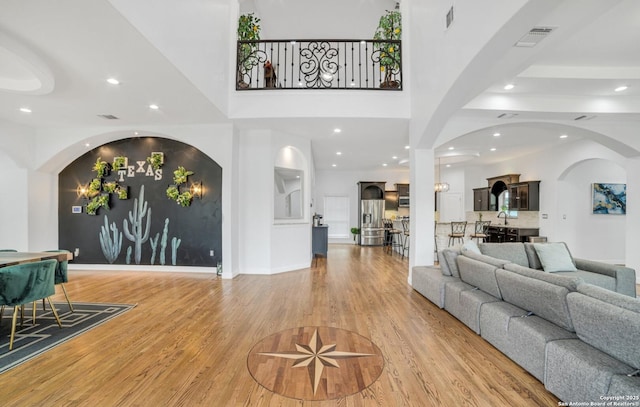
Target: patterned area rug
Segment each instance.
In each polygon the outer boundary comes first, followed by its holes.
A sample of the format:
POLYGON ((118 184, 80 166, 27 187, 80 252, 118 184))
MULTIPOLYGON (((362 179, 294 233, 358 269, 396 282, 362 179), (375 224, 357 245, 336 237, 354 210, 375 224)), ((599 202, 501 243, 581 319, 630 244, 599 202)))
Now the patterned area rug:
POLYGON ((18 318, 13 350, 9 352, 9 344, 13 307, 5 308, 0 326, 0 374, 69 340, 114 318, 135 307, 135 305, 121 304, 91 303, 83 303, 73 302, 75 312, 71 313, 67 302, 58 302, 54 303, 62 324, 62 329, 58 326, 47 302, 45 311, 42 310, 42 302, 38 300, 37 305, 36 325, 31 320, 32 310, 31 305, 25 306, 24 326, 20 329, 20 315, 18 318))

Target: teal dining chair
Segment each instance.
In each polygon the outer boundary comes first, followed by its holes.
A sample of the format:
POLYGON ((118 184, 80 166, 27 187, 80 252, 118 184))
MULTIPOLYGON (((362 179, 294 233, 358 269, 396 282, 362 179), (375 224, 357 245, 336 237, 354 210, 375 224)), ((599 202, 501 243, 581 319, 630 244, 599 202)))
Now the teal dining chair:
POLYGON ((13 345, 15 334, 18 311, 25 304, 32 303, 41 299, 47 299, 58 324, 62 329, 62 325, 56 310, 49 297, 55 293, 54 277, 57 262, 55 259, 21 264, 0 268, 0 307, 1 305, 0 316, 6 306, 14 306, 10 338, 9 350, 13 350, 13 345))
MULTIPOLYGON (((63 261, 58 261, 56 266, 54 284, 56 285, 60 285, 62 289, 68 304, 71 312, 74 312, 74 309, 67 292, 64 283, 68 283, 68 259, 63 261)), ((50 250, 46 252, 55 252, 59 253, 63 252, 68 253, 68 250, 50 250)), ((43 301, 43 309, 44 307, 44 299, 43 301)))

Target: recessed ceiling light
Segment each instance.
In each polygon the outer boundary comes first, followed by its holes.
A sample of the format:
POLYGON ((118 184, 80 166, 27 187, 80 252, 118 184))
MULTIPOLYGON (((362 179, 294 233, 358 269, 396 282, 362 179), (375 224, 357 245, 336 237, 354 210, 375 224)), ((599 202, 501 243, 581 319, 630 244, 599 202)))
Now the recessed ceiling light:
POLYGON ((117 85, 121 82, 115 78, 109 78, 106 80, 109 84, 116 85, 117 85))
POLYGON ((493 133, 493 137, 497 137, 501 136, 501 133, 497 132, 495 133, 493 133))
POLYGON ((339 128, 335 128, 334 131, 334 133, 340 133, 341 131, 341 129, 339 128))
POLYGON ((337 164, 332 164, 332 167, 337 167, 337 164))
POLYGON ((455 147, 452 146, 448 147, 448 150, 454 150, 454 148, 455 147))
POLYGON ((399 158, 397 156, 393 156, 392 159, 395 160, 399 158))
POLYGON ((498 149, 494 148, 490 148, 490 151, 495 151, 498 149))
POLYGON ((406 149, 410 149, 410 146, 409 145, 405 145, 404 149, 405 148, 406 149))
POLYGON ((25 107, 21 107, 19 110, 24 113, 32 113, 32 110, 29 108, 25 107))
POLYGON ((140 132, 134 131, 134 135, 138 135, 139 133, 140 132))
POLYGON ((510 90, 514 88, 516 86, 513 84, 508 84, 504 86, 504 90, 510 90))
POLYGON ((90 143, 85 143, 85 147, 90 147, 90 143))
POLYGON ((158 110, 159 108, 159 106, 155 104, 151 104, 150 103, 149 108, 153 110, 158 110))
POLYGON ((621 86, 620 86, 614 89, 615 92, 620 92, 625 90, 628 89, 628 86, 623 86, 625 85, 621 86))
POLYGON ((568 138, 568 135, 567 134, 563 134, 559 137, 562 139, 568 138))
POLYGON ((336 155, 342 155, 342 152, 338 151, 337 153, 336 151, 336 155))
POLYGON ((383 163, 382 166, 385 167, 387 166, 387 163, 383 163))
POLYGON ((444 167, 449 168, 451 167, 451 164, 445 164, 447 165, 444 167))

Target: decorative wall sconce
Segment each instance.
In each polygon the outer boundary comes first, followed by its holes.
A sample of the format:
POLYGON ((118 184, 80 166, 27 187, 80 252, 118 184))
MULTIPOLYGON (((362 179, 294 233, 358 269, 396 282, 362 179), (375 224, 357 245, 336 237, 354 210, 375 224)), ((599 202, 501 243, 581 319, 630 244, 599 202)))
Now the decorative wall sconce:
POLYGON ((79 198, 88 199, 88 189, 87 185, 81 185, 83 184, 79 185, 78 186, 76 190, 77 195, 79 198))
POLYGON ((191 184, 190 188, 190 192, 194 199, 195 198, 201 199, 203 194, 203 189, 202 182, 196 182, 191 184))

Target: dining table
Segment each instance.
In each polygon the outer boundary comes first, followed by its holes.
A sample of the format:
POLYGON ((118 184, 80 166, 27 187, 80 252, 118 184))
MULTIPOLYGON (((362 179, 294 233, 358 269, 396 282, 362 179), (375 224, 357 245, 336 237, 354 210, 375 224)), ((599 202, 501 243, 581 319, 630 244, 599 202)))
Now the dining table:
POLYGON ((0 252, 0 268, 3 267, 16 265, 20 264, 40 261, 50 259, 55 259, 58 261, 73 260, 73 255, 71 252, 63 251, 61 252, 0 252))

